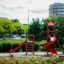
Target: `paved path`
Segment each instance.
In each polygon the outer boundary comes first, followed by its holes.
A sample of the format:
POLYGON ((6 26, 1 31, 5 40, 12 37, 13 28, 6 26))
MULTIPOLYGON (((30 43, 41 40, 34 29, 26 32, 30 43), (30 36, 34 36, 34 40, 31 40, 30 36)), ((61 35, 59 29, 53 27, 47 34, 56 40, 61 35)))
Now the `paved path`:
MULTIPOLYGON (((26 52, 21 52, 17 53, 11 53, 12 56, 13 55, 15 57, 34 57, 37 56, 46 57, 50 57, 51 53, 49 52, 47 56, 47 52, 36 52, 35 51, 34 56, 33 55, 33 53, 31 52, 28 53, 28 55, 26 55, 26 52)), ((9 53, 0 53, 0 57, 9 57, 11 55, 9 53)), ((64 56, 62 52, 58 52, 58 55, 63 55, 64 56)))

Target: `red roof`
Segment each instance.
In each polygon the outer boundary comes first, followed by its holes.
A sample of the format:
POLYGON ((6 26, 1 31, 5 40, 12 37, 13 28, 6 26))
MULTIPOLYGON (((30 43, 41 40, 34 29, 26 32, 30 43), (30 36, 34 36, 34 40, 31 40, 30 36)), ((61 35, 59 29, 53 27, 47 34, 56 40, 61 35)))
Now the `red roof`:
POLYGON ((54 27, 56 25, 54 23, 50 22, 48 23, 48 27, 54 27))

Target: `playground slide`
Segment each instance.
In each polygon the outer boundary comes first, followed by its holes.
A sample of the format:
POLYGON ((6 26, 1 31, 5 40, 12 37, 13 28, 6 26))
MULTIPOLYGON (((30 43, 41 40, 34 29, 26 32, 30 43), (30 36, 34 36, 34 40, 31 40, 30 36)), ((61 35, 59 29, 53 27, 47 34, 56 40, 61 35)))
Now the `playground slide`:
POLYGON ((25 41, 20 44, 20 45, 9 51, 8 52, 8 53, 12 53, 20 48, 26 44, 26 41, 25 41))
POLYGON ((56 54, 57 54, 57 51, 49 46, 53 45, 56 41, 56 38, 54 37, 50 37, 50 41, 48 43, 44 44, 44 48, 51 52, 53 54, 51 55, 56 54))

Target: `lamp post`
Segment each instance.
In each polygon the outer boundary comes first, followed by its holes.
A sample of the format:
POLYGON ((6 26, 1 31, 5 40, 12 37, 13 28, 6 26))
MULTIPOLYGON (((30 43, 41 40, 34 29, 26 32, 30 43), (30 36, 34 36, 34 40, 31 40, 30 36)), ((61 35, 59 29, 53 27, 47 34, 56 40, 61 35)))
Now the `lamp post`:
POLYGON ((26 29, 28 30, 29 24, 29 12, 30 12, 29 8, 22 7, 27 11, 27 25, 26 29))
POLYGON ((29 26, 29 7, 28 9, 28 28, 29 26))

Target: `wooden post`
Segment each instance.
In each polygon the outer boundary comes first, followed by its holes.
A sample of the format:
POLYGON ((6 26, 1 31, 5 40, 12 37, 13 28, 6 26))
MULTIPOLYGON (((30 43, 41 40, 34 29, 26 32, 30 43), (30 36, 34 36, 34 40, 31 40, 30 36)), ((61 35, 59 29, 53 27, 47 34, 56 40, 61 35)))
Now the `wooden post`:
POLYGON ((27 54, 27 41, 26 43, 26 56, 27 54))

